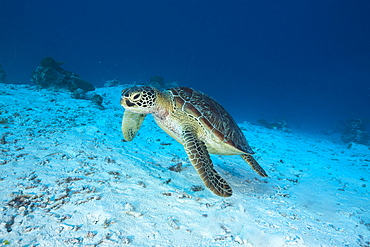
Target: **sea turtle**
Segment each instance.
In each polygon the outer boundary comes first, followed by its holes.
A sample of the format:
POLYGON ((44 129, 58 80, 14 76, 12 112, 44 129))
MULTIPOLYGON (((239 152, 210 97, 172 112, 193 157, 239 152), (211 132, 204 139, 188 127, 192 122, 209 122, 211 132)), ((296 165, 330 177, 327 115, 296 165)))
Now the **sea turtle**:
POLYGON ((161 91, 153 87, 147 86, 131 87, 123 90, 120 102, 125 109, 122 121, 122 131, 125 141, 131 141, 135 136, 147 114, 152 114, 157 124, 168 134, 181 144, 182 144, 192 164, 207 187, 218 196, 227 197, 232 196, 232 190, 228 183, 220 176, 214 168, 209 153, 223 155, 240 155, 261 177, 267 177, 267 173, 263 169, 252 156, 254 153, 250 147, 244 135, 230 114, 217 102, 209 96, 199 91, 186 87, 176 87, 161 91))

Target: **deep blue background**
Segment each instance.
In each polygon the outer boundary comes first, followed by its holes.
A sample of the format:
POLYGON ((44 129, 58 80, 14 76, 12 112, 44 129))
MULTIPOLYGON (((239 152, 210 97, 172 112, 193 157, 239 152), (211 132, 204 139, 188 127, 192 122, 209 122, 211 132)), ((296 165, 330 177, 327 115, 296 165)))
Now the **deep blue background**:
POLYGON ((0 7, 0 63, 6 71, 9 83, 29 83, 31 73, 37 66, 42 58, 49 56, 64 62, 63 68, 74 72, 100 87, 105 81, 116 78, 125 84, 134 81, 148 81, 152 75, 161 75, 167 80, 178 80, 181 85, 194 87, 208 93, 224 105, 238 121, 256 121, 259 117, 271 120, 275 118, 286 118, 293 126, 302 127, 306 130, 324 130, 330 122, 352 118, 370 118, 370 1, 323 0, 267 1, 246 0, 220 1, 173 0, 121 1, 116 0, 62 1, 39 0, 25 1, 3 0, 0 7))

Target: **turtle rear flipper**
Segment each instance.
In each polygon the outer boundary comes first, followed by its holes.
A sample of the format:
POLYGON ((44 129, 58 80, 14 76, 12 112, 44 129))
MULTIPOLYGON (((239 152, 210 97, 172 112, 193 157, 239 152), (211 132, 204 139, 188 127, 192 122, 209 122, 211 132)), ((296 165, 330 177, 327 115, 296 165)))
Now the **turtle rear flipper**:
POLYGON ((213 164, 208 152, 206 146, 202 141, 198 139, 196 135, 193 131, 185 130, 183 133, 183 142, 185 150, 192 164, 198 173, 206 187, 207 187, 213 192, 217 195, 223 197, 228 197, 232 195, 232 189, 228 184, 217 172, 213 167, 213 164))
POLYGON ((143 121, 146 116, 146 114, 136 113, 126 110, 124 113, 122 120, 122 124, 121 128, 125 141, 130 141, 134 138, 141 126, 143 121))

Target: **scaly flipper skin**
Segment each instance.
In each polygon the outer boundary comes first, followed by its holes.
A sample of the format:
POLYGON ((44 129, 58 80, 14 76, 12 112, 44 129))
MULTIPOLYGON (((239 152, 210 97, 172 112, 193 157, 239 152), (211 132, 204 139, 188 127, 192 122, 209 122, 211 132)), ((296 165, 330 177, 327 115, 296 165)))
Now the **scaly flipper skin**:
POLYGON ((122 120, 122 124, 121 128, 125 141, 130 141, 134 138, 141 126, 146 115, 147 114, 136 113, 126 110, 124 113, 122 120))
POLYGON ((198 139, 194 131, 190 130, 183 130, 183 144, 186 152, 192 164, 196 170, 206 186, 213 192, 217 195, 223 197, 230 197, 232 194, 232 189, 228 184, 217 172, 213 167, 213 164, 206 147, 205 143, 198 139))
POLYGON ((265 171, 251 155, 246 155, 242 154, 244 155, 240 155, 243 159, 244 160, 251 166, 253 170, 257 172, 260 176, 264 177, 268 177, 267 173, 265 171))

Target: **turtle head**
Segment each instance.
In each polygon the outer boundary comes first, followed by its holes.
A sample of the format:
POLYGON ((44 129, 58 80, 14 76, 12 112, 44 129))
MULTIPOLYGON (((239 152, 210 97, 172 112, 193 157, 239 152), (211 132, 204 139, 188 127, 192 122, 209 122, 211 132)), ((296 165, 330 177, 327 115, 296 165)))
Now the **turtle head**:
POLYGON ((153 87, 147 86, 141 86, 139 87, 134 87, 126 89, 123 90, 121 98, 120 103, 125 109, 130 111, 132 112, 145 114, 153 112, 155 109, 158 94, 160 93, 158 90, 153 87))

